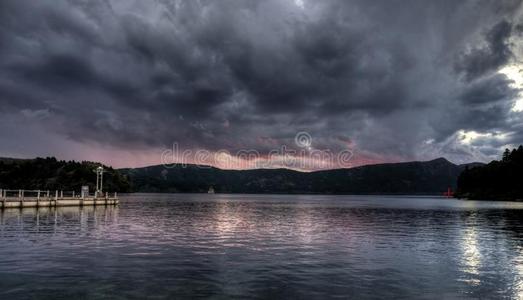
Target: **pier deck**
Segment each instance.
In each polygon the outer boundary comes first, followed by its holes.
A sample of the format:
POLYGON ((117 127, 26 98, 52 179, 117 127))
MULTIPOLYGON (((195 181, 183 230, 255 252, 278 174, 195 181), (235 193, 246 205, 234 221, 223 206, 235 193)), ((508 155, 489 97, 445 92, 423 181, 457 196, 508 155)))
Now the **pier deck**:
POLYGON ((63 191, 55 191, 53 194, 48 191, 30 190, 0 190, 0 209, 11 208, 48 207, 77 206, 115 205, 119 205, 119 200, 116 193, 110 196, 108 193, 95 195, 77 195, 73 192, 68 192, 65 197, 63 191))

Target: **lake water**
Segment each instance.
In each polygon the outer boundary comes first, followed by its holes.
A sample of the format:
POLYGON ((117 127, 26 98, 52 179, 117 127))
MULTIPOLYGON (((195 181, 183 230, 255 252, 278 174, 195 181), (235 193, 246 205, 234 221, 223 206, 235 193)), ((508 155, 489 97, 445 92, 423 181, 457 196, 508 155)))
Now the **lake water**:
POLYGON ((244 298, 277 299, 376 298, 448 299, 459 298, 523 298, 523 203, 462 201, 427 197, 257 195, 187 194, 173 194, 167 195, 135 194, 122 197, 120 207, 37 209, 11 209, 0 211, 0 299, 145 299, 209 297, 215 299, 244 298))

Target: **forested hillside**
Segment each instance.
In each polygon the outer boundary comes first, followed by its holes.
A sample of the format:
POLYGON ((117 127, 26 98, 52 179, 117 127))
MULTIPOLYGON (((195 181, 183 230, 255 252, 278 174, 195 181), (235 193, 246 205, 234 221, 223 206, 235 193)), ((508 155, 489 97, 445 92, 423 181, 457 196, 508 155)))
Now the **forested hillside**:
POLYGON ((466 168, 460 175, 458 179, 458 188, 456 196, 464 198, 473 199, 506 200, 523 200, 523 146, 520 146, 516 149, 512 150, 506 149, 500 161, 494 161, 484 166, 472 168, 466 168))
MULTIPOLYGON (((96 184, 96 176, 93 170, 102 164, 87 161, 79 162, 58 160, 52 156, 47 158, 25 159, 18 159, 0 158, 0 188, 5 189, 26 189, 57 190, 79 191, 83 185, 88 185, 93 192, 96 184)), ((106 171, 104 174, 104 190, 114 192, 126 192, 130 191, 130 185, 126 178, 117 171, 111 167, 103 166, 106 171)))
POLYGON ((132 190, 140 192, 207 192, 211 185, 216 192, 225 193, 299 193, 338 194, 442 194, 448 187, 455 188, 458 175, 463 171, 466 165, 456 165, 443 158, 434 160, 425 162, 412 162, 371 165, 348 169, 339 169, 306 173, 285 169, 225 170, 214 168, 203 168, 193 165, 184 166, 180 165, 173 165, 166 167, 162 165, 131 169, 119 170, 128 177, 132 185, 132 190))
MULTIPOLYGON (((348 169, 339 169, 306 173, 285 169, 226 170, 208 167, 173 165, 167 167, 162 165, 131 169, 121 169, 117 170, 104 165, 104 190, 122 192, 207 192, 211 186, 217 193, 276 193, 359 194, 442 194, 448 187, 455 188, 461 172, 459 195, 474 198, 492 195, 490 188, 494 191, 510 191, 501 198, 515 194, 515 190, 507 187, 517 185, 516 167, 505 168, 514 165, 521 160, 518 153, 521 149, 507 154, 502 162, 494 162, 483 168, 471 168, 478 164, 464 165, 456 165, 442 158, 425 162, 413 162, 372 165, 348 169), (501 178, 507 186, 502 189, 488 185, 501 178), (488 174, 478 171, 488 169, 488 174)), ((82 185, 89 185, 91 190, 95 189, 96 177, 94 171, 100 164, 93 162, 62 161, 49 157, 32 159, 0 159, 0 188, 9 189, 72 190, 79 191, 82 185)))

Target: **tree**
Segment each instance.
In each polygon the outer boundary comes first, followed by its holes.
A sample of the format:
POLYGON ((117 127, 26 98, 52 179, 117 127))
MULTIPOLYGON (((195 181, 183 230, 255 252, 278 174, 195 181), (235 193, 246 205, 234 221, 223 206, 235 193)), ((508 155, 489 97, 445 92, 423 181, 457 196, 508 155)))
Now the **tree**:
POLYGON ((511 153, 509 149, 507 148, 506 148, 502 156, 502 161, 504 162, 508 162, 510 159, 511 153))

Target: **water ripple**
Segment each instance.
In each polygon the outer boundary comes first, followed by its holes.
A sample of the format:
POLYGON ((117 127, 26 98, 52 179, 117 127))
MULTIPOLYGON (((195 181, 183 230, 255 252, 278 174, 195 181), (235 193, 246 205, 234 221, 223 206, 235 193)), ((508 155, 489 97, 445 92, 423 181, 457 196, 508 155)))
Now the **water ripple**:
POLYGON ((124 196, 119 207, 97 207, 45 209, 3 210, 0 216, 0 299, 56 299, 87 298, 92 299, 192 298, 196 297, 227 298, 385 298, 437 299, 444 298, 523 298, 523 228, 521 203, 462 201, 425 197, 238 195, 134 195, 124 196))

